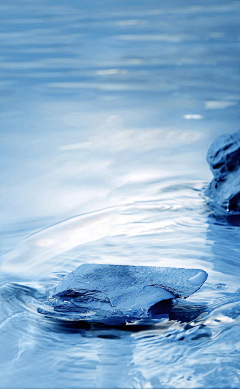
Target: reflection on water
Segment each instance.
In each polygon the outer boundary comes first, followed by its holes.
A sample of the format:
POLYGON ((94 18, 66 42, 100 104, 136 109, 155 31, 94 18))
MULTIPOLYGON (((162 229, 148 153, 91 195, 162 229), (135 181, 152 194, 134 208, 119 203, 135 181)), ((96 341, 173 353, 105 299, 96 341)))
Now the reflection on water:
POLYGON ((154 0, 133 2, 89 1, 12 1, 1 3, 1 106, 2 208, 0 232, 1 246, 0 323, 1 343, 1 382, 3 388, 71 388, 88 387, 111 388, 154 388, 239 387, 239 274, 239 219, 215 219, 202 194, 211 177, 205 158, 208 147, 216 136, 239 129, 239 78, 237 49, 239 42, 239 3, 235 1, 203 1, 191 5, 188 1, 168 3, 154 0), (113 328, 93 323, 68 323, 46 318, 37 311, 39 307, 43 309, 50 292, 62 278, 82 263, 102 263, 202 268, 209 274, 208 280, 200 290, 173 310, 168 318, 154 318, 113 328))

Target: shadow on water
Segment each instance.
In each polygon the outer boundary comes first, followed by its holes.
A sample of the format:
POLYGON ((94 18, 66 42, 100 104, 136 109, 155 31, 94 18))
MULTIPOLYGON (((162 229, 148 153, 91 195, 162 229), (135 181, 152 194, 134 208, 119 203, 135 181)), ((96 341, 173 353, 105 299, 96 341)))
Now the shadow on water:
POLYGON ((41 293, 36 289, 24 285, 16 284, 9 284, 3 287, 0 294, 3 302, 8 304, 12 312, 20 309, 24 310, 28 309, 33 315, 29 315, 29 320, 33 322, 35 326, 40 325, 42 329, 48 332, 63 333, 67 333, 71 334, 78 333, 83 336, 86 336, 86 331, 91 332, 93 336, 111 339, 120 338, 114 333, 119 331, 122 335, 128 332, 132 333, 153 330, 168 330, 175 323, 186 324, 201 318, 203 313, 207 312, 207 306, 203 304, 195 304, 185 300, 177 299, 164 300, 156 304, 149 309, 149 319, 138 319, 119 324, 115 321, 112 323, 106 324, 98 322, 82 320, 71 320, 71 318, 65 319, 54 315, 54 313, 44 311, 38 307, 44 306, 47 301, 47 293, 41 293))
MULTIPOLYGON (((50 320, 50 322, 59 324, 65 327, 78 329, 79 328, 89 328, 90 324, 98 325, 98 323, 83 321, 85 320, 73 320, 69 317, 66 319, 59 317, 51 317, 51 313, 50 311, 46 314, 42 313, 48 311, 43 311, 40 307, 47 303, 48 303, 48 292, 41 292, 34 288, 21 284, 13 283, 11 284, 6 284, 1 288, 0 295, 4 302, 12 304, 13 306, 17 304, 23 306, 25 306, 33 310, 50 320)), ((204 305, 193 304, 187 300, 177 299, 173 300, 169 299, 158 302, 149 309, 149 319, 140 319, 135 321, 140 328, 142 322, 144 323, 143 328, 154 320, 164 319, 168 318, 171 320, 176 320, 182 322, 188 322, 197 318, 200 314, 206 310, 206 306, 204 305)), ((108 326, 126 328, 125 323, 120 325, 105 325, 108 326)), ((106 324, 99 324, 101 326, 106 324)))
MULTIPOLYGON (((184 301, 178 301, 166 300, 158 303, 149 309, 149 319, 136 320, 131 322, 118 325, 116 324, 107 324, 83 321, 65 320, 54 318, 45 318, 49 321, 48 328, 52 328, 53 331, 57 331, 69 333, 74 333, 78 332, 82 333, 85 331, 92 330, 96 331, 101 330, 116 330, 135 332, 147 331, 161 328, 162 329, 167 329, 171 326, 173 321, 181 323, 189 323, 201 316, 205 312, 207 311, 207 306, 202 304, 194 304, 184 301)), ((111 338, 112 334, 105 336, 111 338)))
MULTIPOLYGON (((196 326, 201 328, 201 324, 197 322, 207 310, 207 305, 197 305, 183 301, 175 303, 166 300, 164 309, 165 313, 163 314, 159 312, 159 307, 154 306, 151 310, 152 317, 148 319, 143 319, 119 325, 109 325, 101 323, 97 323, 84 321, 69 321, 53 318, 44 318, 44 322, 40 321, 46 332, 52 332, 64 335, 72 335, 77 334, 83 337, 99 338, 112 340, 119 339, 132 334, 143 334, 140 336, 151 337, 156 336, 159 332, 163 334, 171 332, 176 326, 183 336, 182 337, 184 340, 184 332, 196 326)), ((166 335, 171 337, 171 334, 166 335)))
POLYGON ((218 215, 216 216, 212 214, 208 218, 207 238, 207 242, 211 242, 211 251, 213 255, 213 260, 214 270, 220 272, 224 274, 233 275, 240 275, 239 259, 240 251, 240 216, 230 216, 218 215))

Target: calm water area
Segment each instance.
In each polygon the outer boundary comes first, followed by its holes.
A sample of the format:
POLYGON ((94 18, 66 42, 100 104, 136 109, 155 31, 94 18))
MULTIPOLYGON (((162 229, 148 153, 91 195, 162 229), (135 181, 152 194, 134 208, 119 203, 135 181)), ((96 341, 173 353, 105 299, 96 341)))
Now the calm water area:
POLYGON ((1 206, 0 237, 1 266, 0 281, 0 385, 2 389, 113 388, 240 388, 240 218, 215 217, 203 192, 213 177, 206 162, 206 153, 213 140, 221 134, 236 132, 240 127, 239 103, 240 96, 239 50, 240 36, 240 2, 229 0, 164 1, 158 0, 110 1, 84 0, 3 0, 0 5, 1 71, 1 132, 0 136, 1 206), (203 269, 208 273, 208 279, 201 289, 187 299, 193 310, 200 305, 203 313, 189 323, 167 319, 138 321, 118 328, 93 324, 84 326, 54 321, 38 313, 49 293, 64 277, 82 263, 162 266, 203 269))

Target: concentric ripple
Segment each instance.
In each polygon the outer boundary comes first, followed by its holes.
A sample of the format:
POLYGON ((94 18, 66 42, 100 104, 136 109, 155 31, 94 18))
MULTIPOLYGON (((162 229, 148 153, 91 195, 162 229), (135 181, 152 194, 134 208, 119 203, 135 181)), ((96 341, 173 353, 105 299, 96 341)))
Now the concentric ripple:
MULTIPOLYGON (((10 369, 26 384, 25 374, 32 359, 42 358, 40 369, 45 381, 53 384, 52 367, 62 388, 70 378, 73 388, 81 380, 83 386, 96 386, 98 381, 109 385, 117 371, 112 365, 112 360, 119 365, 124 372, 121 383, 142 387, 150 385, 168 387, 185 387, 190 380, 192 387, 207 387, 209 380, 215 380, 218 364, 232 379, 231 387, 236 387, 239 366, 238 361, 240 346, 238 342, 240 313, 239 298, 239 223, 230 223, 226 219, 216 220, 205 204, 203 194, 204 182, 190 182, 185 184, 163 185, 157 197, 118 206, 75 217, 46 228, 26 238, 11 252, 5 254, 2 264, 4 279, 1 288, 1 332, 5 338, 4 343, 9 345, 2 361, 4 369, 4 384, 7 388, 11 384, 10 369), (82 263, 103 263, 203 268, 209 275, 208 280, 199 291, 186 300, 176 300, 173 305, 168 307, 165 317, 153 310, 149 318, 111 327, 94 322, 94 318, 78 321, 51 311, 47 302, 51 292, 64 276, 82 263), (231 372, 228 371, 231 362, 231 372)), ((32 385, 38 367, 33 364, 28 386, 32 385)), ((226 376, 221 376, 220 387, 226 386, 226 376)))

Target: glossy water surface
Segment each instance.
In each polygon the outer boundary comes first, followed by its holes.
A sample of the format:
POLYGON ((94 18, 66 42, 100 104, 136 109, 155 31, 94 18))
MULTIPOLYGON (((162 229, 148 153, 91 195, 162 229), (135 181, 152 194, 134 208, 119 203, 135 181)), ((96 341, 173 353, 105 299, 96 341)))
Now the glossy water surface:
POLYGON ((239 1, 170 1, 154 0, 122 1, 10 0, 1 2, 1 131, 1 271, 0 280, 1 316, 0 333, 1 385, 2 389, 25 388, 231 388, 240 387, 240 300, 239 274, 240 248, 240 219, 215 217, 202 194, 212 177, 204 157, 215 136, 236 131, 239 127, 239 1), (208 279, 201 289, 187 299, 193 312, 199 309, 199 316, 183 321, 172 318, 139 321, 115 328, 88 323, 82 324, 50 319, 38 314, 38 308, 43 306, 50 292, 64 277, 82 263, 98 263, 199 268, 208 272, 208 279))

